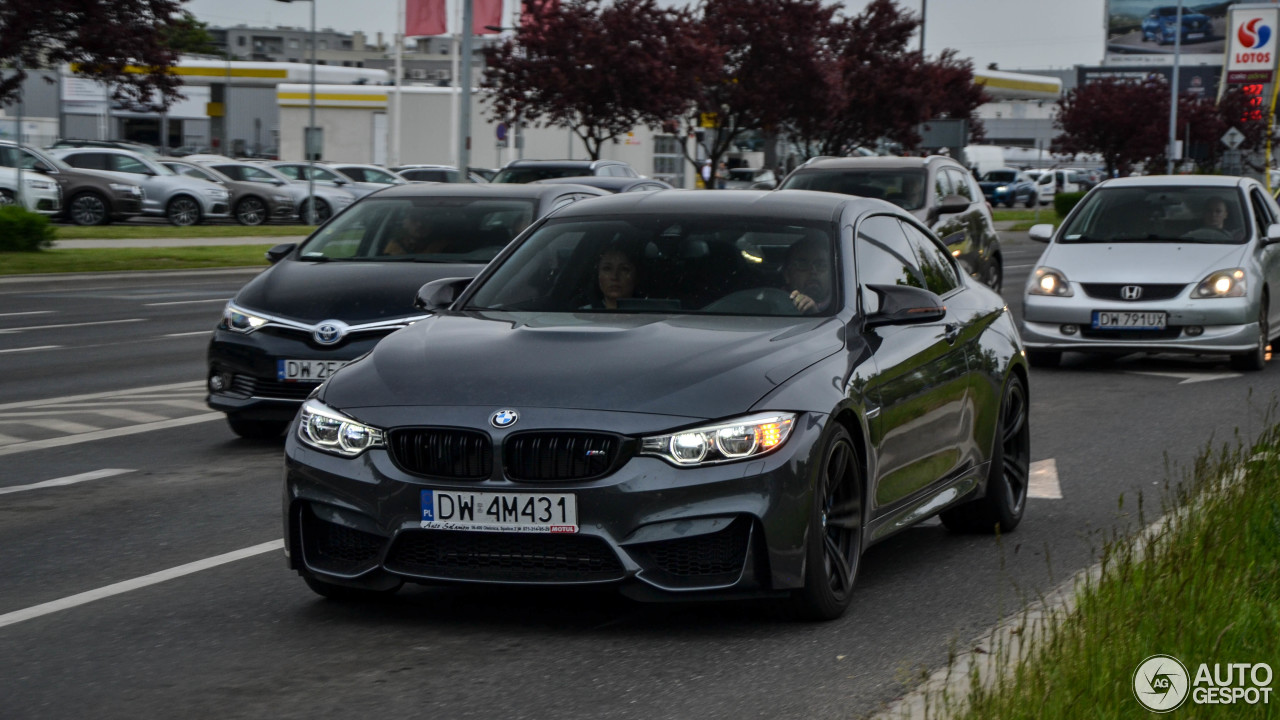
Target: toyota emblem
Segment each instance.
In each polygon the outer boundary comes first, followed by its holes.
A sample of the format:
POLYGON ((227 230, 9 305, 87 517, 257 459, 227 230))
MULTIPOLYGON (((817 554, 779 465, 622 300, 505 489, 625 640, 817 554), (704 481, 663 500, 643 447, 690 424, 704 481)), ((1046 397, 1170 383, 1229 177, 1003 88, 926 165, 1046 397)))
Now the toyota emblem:
POLYGON ((1122 299, 1132 301, 1140 299, 1143 293, 1142 287, 1137 285, 1127 285, 1120 288, 1120 296, 1122 299))
POLYGON ((496 428, 506 428, 516 423, 519 417, 517 411, 510 409, 504 409, 496 412, 490 417, 490 423, 496 428))
POLYGON ((313 337, 316 343, 323 345, 332 345, 338 342, 345 336, 347 329, 346 324, 335 320, 330 320, 321 323, 314 328, 313 333, 313 337))

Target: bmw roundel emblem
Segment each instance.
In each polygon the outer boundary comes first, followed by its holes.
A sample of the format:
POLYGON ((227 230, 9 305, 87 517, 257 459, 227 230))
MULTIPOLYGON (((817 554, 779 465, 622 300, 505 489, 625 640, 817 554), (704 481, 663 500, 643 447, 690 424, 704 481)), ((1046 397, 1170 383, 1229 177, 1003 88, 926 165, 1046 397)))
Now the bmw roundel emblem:
POLYGON ((344 323, 334 320, 329 320, 316 325, 313 331, 313 338, 318 344, 325 345, 331 345, 340 341, 346 334, 347 327, 344 323))
POLYGON ((490 417, 490 424, 497 428, 506 428, 516 423, 519 417, 518 413, 514 410, 510 409, 504 409, 496 412, 490 417))

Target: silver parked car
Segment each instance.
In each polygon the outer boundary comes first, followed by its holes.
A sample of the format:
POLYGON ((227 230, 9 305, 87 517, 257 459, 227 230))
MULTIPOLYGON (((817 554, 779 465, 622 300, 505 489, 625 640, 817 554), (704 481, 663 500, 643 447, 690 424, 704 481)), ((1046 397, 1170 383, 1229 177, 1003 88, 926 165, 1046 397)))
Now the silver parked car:
POLYGON ((357 199, 386 186, 385 185, 368 183, 357 183, 327 164, 321 163, 310 164, 303 162, 278 161, 266 163, 293 181, 305 185, 309 184, 309 176, 316 187, 322 186, 339 189, 347 192, 357 199))
POLYGON ((48 152, 74 168, 102 171, 141 186, 144 192, 143 214, 167 217, 172 224, 182 226, 198 224, 204 220, 230 217, 230 193, 226 188, 211 182, 180 175, 153 159, 130 151, 111 148, 87 147, 54 149, 48 152))
MULTIPOLYGON (((230 203, 234 217, 241 225, 256 226, 271 221, 292 222, 298 219, 297 205, 291 193, 273 184, 263 184, 238 181, 208 166, 171 157, 158 157, 158 161, 177 173, 219 184, 231 192, 230 203)), ((287 185, 285 181, 279 181, 280 186, 287 185)))
POLYGON ((350 179, 357 186, 370 188, 370 192, 382 189, 388 186, 408 184, 409 180, 394 171, 376 165, 347 163, 330 163, 329 167, 350 179))
MULTIPOLYGON (((303 222, 307 222, 308 185, 304 182, 295 182, 269 165, 224 159, 215 159, 199 162, 237 181, 261 184, 290 195, 296 209, 296 214, 303 222)), ((344 190, 317 182, 314 187, 316 202, 316 223, 322 223, 354 202, 354 197, 344 190)))
POLYGON ((1025 286, 1023 336, 1030 361, 1040 365, 1057 365, 1063 351, 1217 353, 1228 354, 1235 369, 1260 370, 1266 364, 1268 344, 1276 333, 1269 320, 1280 311, 1280 208, 1256 180, 1237 177, 1193 176, 1150 176, 1105 181, 1088 194, 1054 234, 1052 225, 1036 225, 1030 230, 1031 239, 1050 242, 1025 286))

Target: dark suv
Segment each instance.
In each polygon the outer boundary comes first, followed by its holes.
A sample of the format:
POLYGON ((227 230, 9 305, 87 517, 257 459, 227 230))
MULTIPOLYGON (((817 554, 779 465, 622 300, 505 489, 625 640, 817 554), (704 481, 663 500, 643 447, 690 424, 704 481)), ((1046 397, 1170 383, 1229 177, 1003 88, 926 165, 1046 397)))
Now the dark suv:
POLYGON ((41 172, 56 180, 61 188, 63 200, 63 216, 78 225, 99 225, 141 214, 144 195, 142 188, 137 184, 126 182, 105 173, 74 168, 29 146, 23 146, 20 151, 12 141, 0 141, 0 166, 17 167, 21 155, 23 168, 41 172))
POLYGON ((998 292, 1002 284, 1003 273, 1001 252, 990 209, 977 183, 969 172, 955 160, 944 156, 924 157, 867 157, 845 158, 823 157, 810 160, 787 176, 778 188, 824 191, 882 199, 910 212, 929 227, 949 247, 959 263, 970 275, 998 292))
POLYGON ((545 179, 580 176, 639 177, 639 175, 628 163, 614 160, 517 160, 508 164, 494 176, 491 183, 528 183, 545 179))

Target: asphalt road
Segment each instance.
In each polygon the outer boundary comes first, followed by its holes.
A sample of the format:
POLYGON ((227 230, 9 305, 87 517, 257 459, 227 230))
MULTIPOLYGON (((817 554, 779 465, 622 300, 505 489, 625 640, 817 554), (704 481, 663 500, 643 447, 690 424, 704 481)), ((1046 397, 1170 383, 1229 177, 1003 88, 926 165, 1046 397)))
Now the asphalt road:
MULTIPOLYGON (((141 717, 295 718, 385 716, 456 718, 850 718, 870 714, 901 694, 994 622, 1090 563, 1111 531, 1137 525, 1139 494, 1151 519, 1170 466, 1176 479, 1202 447, 1257 433, 1280 385, 1280 367, 1240 376, 1220 359, 1125 358, 1108 361, 1069 356, 1061 369, 1036 371, 1031 382, 1033 459, 1042 475, 1055 475, 1061 498, 1033 497, 1021 528, 1003 538, 952 535, 933 522, 872 548, 864 560, 853 605, 844 619, 826 624, 796 624, 765 602, 639 605, 612 593, 409 587, 385 604, 354 606, 320 600, 286 569, 280 551, 280 444, 241 441, 201 405, 204 343, 225 299, 248 277, 244 272, 0 282, 0 545, 0 718, 141 717)), ((1015 314, 1022 285, 1042 247, 1017 234, 1006 240, 1006 295, 1015 314)))

